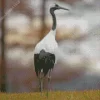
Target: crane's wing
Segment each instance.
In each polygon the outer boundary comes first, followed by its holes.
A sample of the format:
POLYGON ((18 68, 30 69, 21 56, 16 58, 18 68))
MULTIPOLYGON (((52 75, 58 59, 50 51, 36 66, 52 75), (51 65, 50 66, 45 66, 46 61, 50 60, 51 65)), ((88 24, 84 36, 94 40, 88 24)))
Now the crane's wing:
POLYGON ((55 62, 55 55, 48 52, 43 53, 45 54, 38 53, 40 54, 34 54, 34 63, 36 75, 38 76, 41 71, 41 69, 43 69, 44 77, 48 72, 50 68, 51 70, 54 66, 55 62))

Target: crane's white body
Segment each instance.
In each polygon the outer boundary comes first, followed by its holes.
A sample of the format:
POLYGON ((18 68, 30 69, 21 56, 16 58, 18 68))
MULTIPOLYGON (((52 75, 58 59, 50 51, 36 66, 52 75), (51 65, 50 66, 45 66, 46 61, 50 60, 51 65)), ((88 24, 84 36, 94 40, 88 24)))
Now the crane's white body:
POLYGON ((56 31, 50 31, 40 42, 36 45, 34 53, 36 54, 40 53, 40 52, 42 49, 46 51, 47 52, 54 54, 55 54, 56 50, 58 47, 58 45, 55 39, 56 31))
POLYGON ((48 53, 54 54, 56 59, 55 58, 55 63, 57 63, 57 57, 56 52, 58 48, 58 45, 55 39, 56 34, 56 30, 53 31, 52 29, 40 42, 36 45, 34 52, 34 54, 39 54, 42 49, 46 51, 44 52, 50 52, 48 53))

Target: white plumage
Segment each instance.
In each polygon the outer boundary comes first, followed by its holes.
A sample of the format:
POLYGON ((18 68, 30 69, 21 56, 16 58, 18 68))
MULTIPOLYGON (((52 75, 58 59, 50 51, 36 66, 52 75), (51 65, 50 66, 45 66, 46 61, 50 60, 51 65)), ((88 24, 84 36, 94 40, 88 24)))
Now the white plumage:
POLYGON ((55 39, 56 31, 57 30, 53 31, 51 30, 40 42, 36 45, 34 53, 39 53, 42 49, 46 51, 47 52, 51 52, 49 53, 55 54, 55 52, 58 47, 58 45, 55 39))

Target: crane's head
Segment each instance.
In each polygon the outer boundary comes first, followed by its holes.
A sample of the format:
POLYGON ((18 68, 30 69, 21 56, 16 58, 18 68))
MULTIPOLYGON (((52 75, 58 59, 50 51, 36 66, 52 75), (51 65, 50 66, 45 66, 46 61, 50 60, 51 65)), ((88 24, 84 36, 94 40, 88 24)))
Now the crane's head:
POLYGON ((62 7, 57 4, 54 5, 54 6, 49 9, 53 11, 62 9, 65 10, 69 10, 69 9, 62 7))

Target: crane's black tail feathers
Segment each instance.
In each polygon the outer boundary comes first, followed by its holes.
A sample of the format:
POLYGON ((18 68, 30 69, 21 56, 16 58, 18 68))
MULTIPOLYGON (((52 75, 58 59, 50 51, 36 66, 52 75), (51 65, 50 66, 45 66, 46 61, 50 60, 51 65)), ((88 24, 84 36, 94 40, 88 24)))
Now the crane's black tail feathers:
POLYGON ((37 77, 38 77, 42 69, 43 71, 44 76, 46 76, 49 70, 52 69, 53 69, 55 61, 55 55, 51 53, 47 52, 46 52, 43 50, 41 50, 40 53, 36 54, 34 54, 34 60, 35 70, 37 77))

